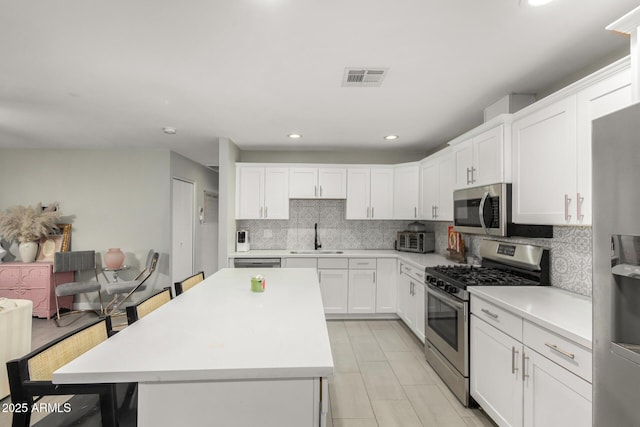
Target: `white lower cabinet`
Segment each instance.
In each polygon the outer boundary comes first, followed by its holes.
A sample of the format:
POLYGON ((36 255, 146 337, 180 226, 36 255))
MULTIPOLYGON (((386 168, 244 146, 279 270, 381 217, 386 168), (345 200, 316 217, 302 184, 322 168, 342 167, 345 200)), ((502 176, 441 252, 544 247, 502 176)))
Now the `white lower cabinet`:
POLYGON ((375 304, 376 296, 376 270, 349 270, 348 301, 348 313, 374 313, 376 308, 375 304))
POLYGON ((586 427, 592 425, 592 384, 586 380, 590 378, 591 351, 577 344, 472 295, 470 323, 470 383, 471 395, 498 426, 553 427, 558 426, 586 427))
POLYGON ((345 269, 318 269, 320 287, 325 313, 347 313, 349 281, 349 270, 345 269))
POLYGON ((396 281, 397 275, 397 260, 394 258, 377 258, 376 279, 376 313, 396 313, 397 303, 396 305, 397 291, 396 281))
POLYGON ((397 314, 419 339, 424 343, 425 337, 425 302, 424 273, 408 265, 401 262, 399 268, 401 273, 398 275, 397 298, 397 314))

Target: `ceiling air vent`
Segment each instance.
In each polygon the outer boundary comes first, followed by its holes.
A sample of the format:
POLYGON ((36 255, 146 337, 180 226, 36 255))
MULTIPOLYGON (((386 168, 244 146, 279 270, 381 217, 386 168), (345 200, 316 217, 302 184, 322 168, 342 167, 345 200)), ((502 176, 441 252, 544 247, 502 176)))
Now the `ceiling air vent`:
POLYGON ((343 87, 379 87, 384 79, 389 68, 345 68, 342 84, 343 87))

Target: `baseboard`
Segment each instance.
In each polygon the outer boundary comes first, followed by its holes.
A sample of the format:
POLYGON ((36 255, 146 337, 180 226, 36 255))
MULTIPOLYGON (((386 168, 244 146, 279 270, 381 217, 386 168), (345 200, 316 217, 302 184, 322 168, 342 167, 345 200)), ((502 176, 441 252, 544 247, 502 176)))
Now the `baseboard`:
POLYGON ((330 314, 325 314, 325 318, 328 320, 392 320, 399 319, 398 315, 394 313, 372 313, 368 314, 356 313, 332 313, 330 314))

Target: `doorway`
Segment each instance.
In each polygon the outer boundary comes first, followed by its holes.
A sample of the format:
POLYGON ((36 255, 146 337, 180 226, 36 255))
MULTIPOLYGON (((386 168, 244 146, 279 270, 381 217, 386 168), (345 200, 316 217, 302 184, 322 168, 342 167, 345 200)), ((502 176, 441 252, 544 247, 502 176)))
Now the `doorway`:
POLYGON ((173 177, 172 185, 172 283, 183 280, 194 273, 194 183, 173 177))

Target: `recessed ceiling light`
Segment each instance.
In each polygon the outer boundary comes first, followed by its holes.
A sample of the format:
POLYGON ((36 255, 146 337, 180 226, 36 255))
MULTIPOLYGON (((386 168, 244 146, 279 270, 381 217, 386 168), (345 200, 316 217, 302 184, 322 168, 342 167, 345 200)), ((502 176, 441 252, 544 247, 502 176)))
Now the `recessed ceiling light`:
POLYGON ((398 136, 396 135, 388 135, 383 138, 386 140, 394 140, 398 139, 398 136))
POLYGON ((288 137, 292 139, 299 139, 303 136, 301 134, 291 133, 293 134, 289 134, 288 137))
POLYGON ((176 128, 172 127, 165 127, 164 126, 163 131, 165 134, 173 135, 177 133, 177 132, 176 128))
POLYGON ((553 0, 528 0, 528 4, 531 6, 541 6, 549 3, 553 0))

